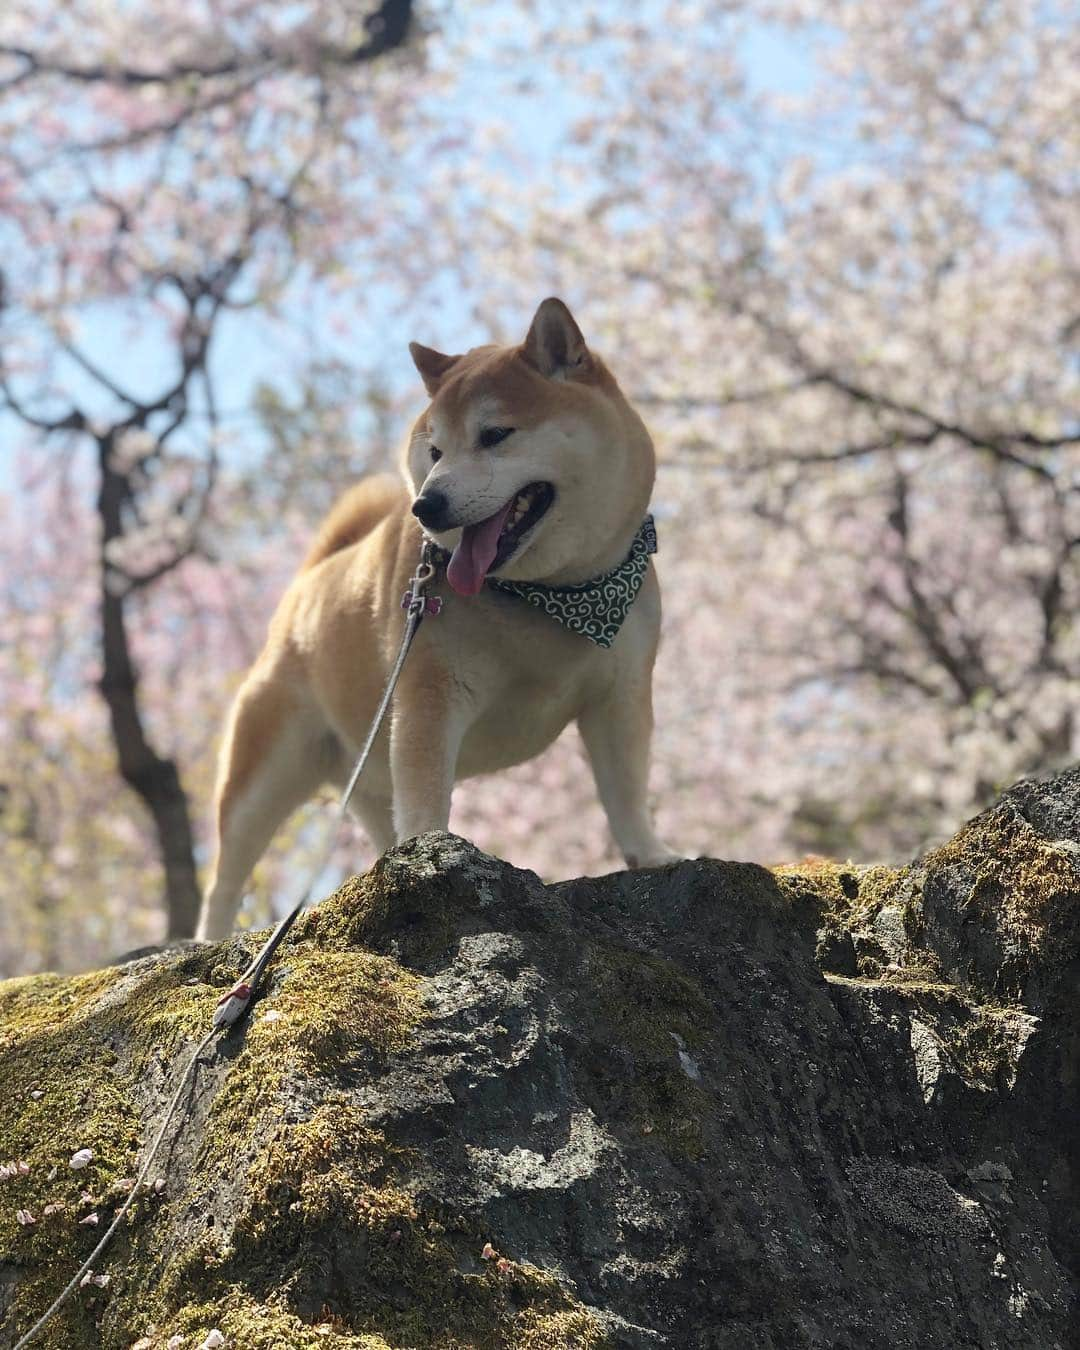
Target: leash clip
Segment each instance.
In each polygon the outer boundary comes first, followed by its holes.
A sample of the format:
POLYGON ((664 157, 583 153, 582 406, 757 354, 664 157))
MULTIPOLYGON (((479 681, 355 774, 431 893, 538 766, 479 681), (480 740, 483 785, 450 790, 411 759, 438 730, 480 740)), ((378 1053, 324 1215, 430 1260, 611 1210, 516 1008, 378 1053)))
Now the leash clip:
POLYGON ((252 987, 242 979, 218 1001, 212 1020, 213 1027, 218 1028, 231 1025, 237 1021, 247 1008, 252 992, 252 987))
POLYGON ((413 615, 421 617, 425 615, 437 616, 441 611, 443 603, 441 597, 426 597, 425 592, 427 587, 436 575, 436 569, 431 560, 432 545, 429 541, 425 541, 421 551, 421 558, 415 574, 410 578, 410 590, 404 594, 400 607, 413 615))
POLYGON ((403 610, 413 611, 415 603, 416 612, 421 612, 427 615, 436 616, 441 612, 443 602, 440 597, 424 597, 416 594, 412 591, 406 591, 400 604, 403 610))

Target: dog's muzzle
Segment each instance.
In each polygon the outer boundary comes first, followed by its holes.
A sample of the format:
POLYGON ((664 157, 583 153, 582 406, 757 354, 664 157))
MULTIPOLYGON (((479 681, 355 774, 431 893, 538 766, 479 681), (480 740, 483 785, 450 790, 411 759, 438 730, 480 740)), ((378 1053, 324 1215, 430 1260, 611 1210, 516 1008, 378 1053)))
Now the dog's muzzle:
POLYGON ((444 494, 436 489, 426 489, 413 503, 412 512, 425 528, 438 532, 447 528, 448 500, 444 494))

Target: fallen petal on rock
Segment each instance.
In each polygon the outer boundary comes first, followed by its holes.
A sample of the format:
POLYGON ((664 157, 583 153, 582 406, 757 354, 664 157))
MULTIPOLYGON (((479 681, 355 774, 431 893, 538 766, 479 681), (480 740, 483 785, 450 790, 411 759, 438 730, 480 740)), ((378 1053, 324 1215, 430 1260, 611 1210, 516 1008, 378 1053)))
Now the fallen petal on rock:
POLYGON ((71 1158, 68 1166, 75 1171, 86 1167, 93 1160, 93 1149, 85 1148, 77 1151, 71 1158))
POLYGON ((78 1221, 80 1225, 97 1225, 99 1222, 99 1216, 97 1212, 93 1212, 78 1221))

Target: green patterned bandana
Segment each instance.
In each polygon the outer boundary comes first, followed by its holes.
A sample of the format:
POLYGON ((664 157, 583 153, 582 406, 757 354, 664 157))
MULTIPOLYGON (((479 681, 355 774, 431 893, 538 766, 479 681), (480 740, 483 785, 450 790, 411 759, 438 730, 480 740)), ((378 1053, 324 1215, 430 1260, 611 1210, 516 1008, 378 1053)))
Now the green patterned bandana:
POLYGON ((657 552, 657 537, 653 517, 647 514, 634 540, 629 555, 622 564, 602 576, 584 584, 552 587, 537 583, 508 581, 492 577, 487 582, 493 589, 521 598, 572 631, 580 634, 601 647, 610 648, 642 585, 648 565, 649 556, 657 552))

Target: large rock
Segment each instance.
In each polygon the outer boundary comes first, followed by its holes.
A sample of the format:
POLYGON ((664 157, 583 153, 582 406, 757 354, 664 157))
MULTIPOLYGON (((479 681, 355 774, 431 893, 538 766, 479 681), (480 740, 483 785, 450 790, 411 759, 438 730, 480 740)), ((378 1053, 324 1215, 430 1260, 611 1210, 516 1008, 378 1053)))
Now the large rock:
MULTIPOLYGON (((547 886, 447 835, 429 835, 396 850, 305 917, 277 959, 251 1017, 214 1045, 151 1176, 165 1185, 140 1197, 99 1269, 109 1283, 84 1286, 39 1342, 52 1347, 199 1345, 214 1326, 239 1350, 297 1347, 785 1347, 1051 1350, 1080 1344, 1070 1313, 1080 1266, 1078 1200, 1080 774, 1019 786, 942 848, 907 869, 814 863, 775 871, 714 861, 547 886)), ((257 946, 251 934, 214 947, 163 951, 90 976, 29 978, 0 985, 0 1161, 25 1161, 30 1169, 0 1182, 0 1343, 9 1345, 66 1282, 110 1218, 216 1001, 257 946), (80 1147, 95 1155, 84 1171, 67 1166, 80 1147)))

